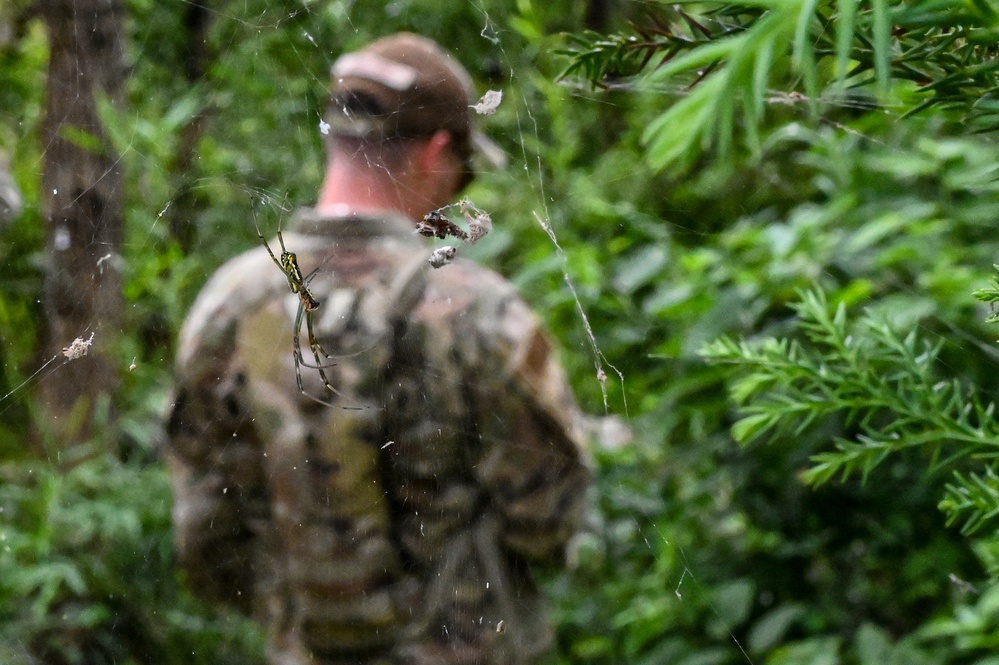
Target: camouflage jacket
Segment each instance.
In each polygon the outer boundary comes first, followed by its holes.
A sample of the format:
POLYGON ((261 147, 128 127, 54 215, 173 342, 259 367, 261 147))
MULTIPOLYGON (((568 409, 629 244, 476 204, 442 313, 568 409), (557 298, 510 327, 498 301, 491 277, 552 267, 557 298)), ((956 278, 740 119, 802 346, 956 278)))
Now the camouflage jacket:
MULTIPOLYGON (((205 286, 182 329, 177 362, 178 387, 169 426, 168 459, 175 493, 174 524, 180 557, 196 592, 234 603, 261 619, 269 633, 269 661, 283 665, 314 663, 512 664, 533 662, 552 642, 528 564, 556 560, 580 521, 589 472, 581 440, 579 412, 544 331, 510 284, 491 271, 461 260, 435 271, 427 263, 430 249, 403 218, 325 219, 303 212, 296 233, 284 233, 285 247, 296 254, 320 307, 313 314, 317 340, 332 356, 326 373, 336 393, 325 387, 315 367, 300 366, 304 392, 331 403, 325 407, 298 389, 292 332, 301 301, 262 246, 230 261, 205 286)), ((302 362, 315 365, 303 321, 302 362)))

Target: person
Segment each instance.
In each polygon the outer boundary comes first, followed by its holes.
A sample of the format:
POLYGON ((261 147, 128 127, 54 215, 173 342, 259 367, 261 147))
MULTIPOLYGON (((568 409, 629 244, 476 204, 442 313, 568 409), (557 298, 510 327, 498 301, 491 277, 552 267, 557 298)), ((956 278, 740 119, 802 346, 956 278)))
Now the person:
POLYGON ((328 132, 326 173, 315 208, 300 212, 292 230, 228 262, 213 276, 198 297, 180 333, 167 457, 175 496, 173 515, 179 557, 193 590, 251 612, 267 630, 267 659, 272 665, 386 663, 425 665, 534 663, 554 640, 532 577, 531 565, 558 562, 581 519, 590 474, 577 407, 546 332, 509 282, 492 272, 461 258, 436 270, 428 264, 430 249, 414 228, 428 212, 443 208, 474 177, 474 156, 486 142, 472 124, 470 76, 437 43, 404 32, 380 39, 335 61, 330 105, 322 126, 328 132))

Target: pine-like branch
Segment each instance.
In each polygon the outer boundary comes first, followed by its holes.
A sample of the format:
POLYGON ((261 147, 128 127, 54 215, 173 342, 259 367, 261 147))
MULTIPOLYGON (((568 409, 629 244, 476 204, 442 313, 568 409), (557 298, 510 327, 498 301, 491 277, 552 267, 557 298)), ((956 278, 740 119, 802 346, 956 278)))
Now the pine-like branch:
MULTIPOLYGON (((799 318, 797 327, 805 336, 801 342, 768 338, 753 342, 722 339, 705 347, 701 353, 711 362, 735 365, 730 385, 731 394, 744 416, 732 429, 734 438, 746 444, 759 437, 801 432, 817 421, 838 416, 857 433, 853 437, 833 439, 831 448, 812 457, 812 466, 802 475, 805 482, 818 486, 838 477, 845 479, 859 474, 864 480, 891 455, 911 450, 925 453, 931 470, 943 470, 972 455, 980 459, 999 459, 999 424, 994 416, 994 403, 982 401, 973 390, 957 380, 940 380, 935 369, 940 346, 923 341, 913 332, 901 337, 890 326, 867 315, 852 325, 843 306, 832 307, 821 292, 805 292, 795 307, 799 318)), ((957 476, 941 506, 951 522, 962 521, 966 532, 972 532, 999 515, 999 483, 990 469, 984 476, 957 476)))

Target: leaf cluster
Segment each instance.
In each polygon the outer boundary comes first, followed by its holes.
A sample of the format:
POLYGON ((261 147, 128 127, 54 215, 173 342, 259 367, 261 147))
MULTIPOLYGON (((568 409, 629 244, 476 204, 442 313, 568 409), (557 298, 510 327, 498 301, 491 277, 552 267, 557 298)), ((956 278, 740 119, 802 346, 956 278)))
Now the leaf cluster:
POLYGON ((844 303, 832 308, 821 292, 805 292, 794 308, 798 317, 795 328, 805 336, 807 345, 794 340, 769 338, 751 341, 722 339, 706 346, 702 353, 711 362, 732 364, 738 368, 738 377, 730 383, 731 394, 745 416, 732 427, 734 437, 745 444, 766 433, 798 435, 822 418, 841 417, 852 436, 833 438, 834 449, 813 455, 811 467, 801 476, 805 483, 818 486, 839 475, 843 481, 858 473, 864 481, 891 455, 915 452, 926 457, 928 473, 952 469, 954 476, 941 507, 951 523, 961 521, 966 535, 978 530, 999 531, 999 495, 996 491, 994 471, 999 450, 999 428, 993 401, 985 402, 956 379, 940 380, 936 372, 941 343, 929 344, 912 331, 901 337, 884 321, 868 315, 850 326, 844 303), (981 474, 961 472, 968 457, 984 464, 981 474))
POLYGON ((588 35, 572 37, 564 76, 580 76, 600 88, 626 75, 630 86, 660 94, 671 83, 678 97, 649 124, 643 135, 651 168, 687 170, 708 147, 726 159, 738 143, 758 156, 765 131, 792 117, 829 118, 880 107, 904 117, 934 107, 952 113, 954 120, 977 131, 992 131, 997 125, 995 94, 999 64, 999 12, 990 0, 927 0, 912 2, 873 0, 868 6, 857 0, 771 0, 750 2, 676 3, 647 18, 647 25, 607 37, 588 35), (906 81, 912 85, 891 87, 892 81, 906 81))
MULTIPOLYGON (((958 634, 928 630, 960 613, 982 618, 972 593, 951 579, 971 579, 978 590, 983 569, 995 570, 987 523, 964 541, 937 510, 960 475, 983 473, 962 441, 992 434, 987 398, 996 389, 993 335, 968 297, 996 257, 994 145, 977 137, 955 136, 952 117, 939 108, 904 117, 904 109, 877 110, 877 73, 869 70, 868 87, 844 103, 818 105, 818 123, 799 112, 770 115, 755 159, 712 163, 695 157, 683 177, 635 169, 650 122, 689 100, 692 75, 675 87, 642 88, 614 78, 591 106, 618 105, 630 122, 618 133, 596 113, 582 134, 605 147, 594 157, 569 130, 552 138, 569 156, 546 183, 565 221, 555 225, 569 262, 546 261, 543 249, 505 258, 556 327, 575 341, 573 303, 560 285, 569 274, 600 337, 601 350, 623 371, 631 410, 644 415, 635 449, 601 457, 600 516, 575 588, 564 588, 562 642, 567 662, 665 662, 704 658, 705 662, 745 662, 732 637, 758 662, 970 663, 988 654, 958 646, 958 634), (729 364, 701 365, 697 350, 721 336, 796 340, 795 354, 817 354, 790 306, 816 287, 847 309, 865 305, 869 326, 844 322, 856 353, 856 377, 871 384, 840 404, 796 402, 801 411, 781 422, 780 446, 730 448, 730 396, 742 376, 729 364), (827 483, 805 487, 799 481, 813 456, 837 451, 837 442, 854 444, 856 457, 843 483, 844 465, 826 467, 827 483), (878 436, 882 425, 897 427, 910 445, 894 456, 863 448, 863 437, 878 436), (729 635, 713 620, 718 598, 727 611, 729 635), (674 592, 690 571, 699 582, 677 598, 674 592), (945 410, 940 418, 918 413, 920 408, 945 410), (920 418, 934 422, 937 430, 922 432, 920 418), (874 475, 863 484, 865 464, 874 475)), ((585 403, 592 365, 569 355, 585 403)), ((975 528, 971 509, 952 511, 955 523, 975 528)), ((675 141, 688 140, 690 123, 669 126, 675 141)), ((892 100, 912 91, 892 75, 892 100)), ((727 104, 725 88, 706 96, 710 104, 727 104)), ((972 627, 964 623, 961 639, 971 643, 972 627)))
POLYGON ((11 665, 45 662, 56 664, 136 662, 243 663, 255 662, 250 654, 259 650, 261 637, 248 620, 203 608, 178 583, 170 538, 170 495, 165 472, 161 468, 123 464, 90 444, 76 454, 90 453, 91 458, 71 466, 58 466, 36 460, 4 465, 0 475, 0 652, 11 665))
POLYGON ((590 31, 566 35, 567 46, 556 51, 560 55, 568 56, 569 62, 557 78, 581 77, 596 87, 607 89, 620 79, 637 76, 648 66, 653 57, 665 62, 681 53, 706 44, 713 38, 712 33, 678 5, 673 8, 678 22, 682 23, 682 29, 653 14, 648 15, 649 26, 631 23, 631 32, 605 35, 590 31))
MULTIPOLYGON (((994 279, 987 287, 981 288, 974 291, 972 295, 979 300, 989 304, 991 311, 986 321, 992 323, 999 321, 999 315, 995 312, 994 307, 995 303, 999 301, 999 280, 994 279)), ((999 265, 997 265, 995 270, 999 271, 999 265)))

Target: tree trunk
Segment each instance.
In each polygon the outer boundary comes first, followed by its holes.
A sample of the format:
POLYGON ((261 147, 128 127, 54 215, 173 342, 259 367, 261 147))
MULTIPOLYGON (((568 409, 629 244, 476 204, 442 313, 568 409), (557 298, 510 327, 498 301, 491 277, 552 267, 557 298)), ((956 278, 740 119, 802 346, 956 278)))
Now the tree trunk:
POLYGON ((43 147, 42 206, 47 225, 45 292, 46 357, 58 356, 59 368, 41 382, 41 395, 47 423, 60 445, 75 443, 92 435, 100 394, 109 395, 117 385, 120 354, 116 349, 121 326, 123 302, 120 248, 123 234, 123 181, 121 164, 103 130, 96 103, 101 96, 118 105, 122 98, 124 73, 123 47, 124 13, 119 0, 40 0, 39 7, 48 28, 50 51, 45 117, 40 134, 43 147), (62 349, 79 337, 85 340, 95 333, 89 355, 73 360, 61 358, 62 349))
POLYGON ((584 20, 584 24, 586 28, 603 34, 607 32, 610 16, 610 0, 587 0, 584 20))
MULTIPOLYGON (((207 118, 203 108, 181 129, 181 140, 170 171, 178 177, 180 183, 167 216, 172 234, 186 254, 191 248, 195 238, 196 226, 194 222, 203 206, 202 197, 194 186, 197 176, 193 169, 199 141, 203 133, 207 118)), ((200 3, 190 3, 185 6, 183 15, 184 37, 184 65, 183 70, 186 82, 192 88, 202 83, 206 77, 206 73, 215 58, 215 52, 209 45, 208 34, 213 15, 208 6, 200 3)))

